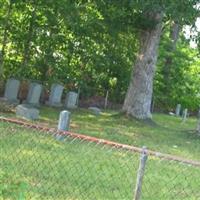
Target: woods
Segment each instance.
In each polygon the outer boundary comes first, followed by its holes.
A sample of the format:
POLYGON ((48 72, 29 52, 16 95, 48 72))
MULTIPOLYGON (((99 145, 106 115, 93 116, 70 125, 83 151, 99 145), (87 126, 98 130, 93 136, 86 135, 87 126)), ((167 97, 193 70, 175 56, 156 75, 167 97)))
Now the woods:
POLYGON ((151 118, 152 94, 156 109, 160 111, 171 111, 178 102, 193 111, 199 109, 200 99, 199 93, 200 83, 200 69, 199 48, 194 49, 190 47, 189 40, 184 37, 184 26, 189 25, 193 26, 199 14, 199 10, 195 6, 199 1, 165 1, 161 2, 155 1, 109 1, 105 0, 97 1, 72 1, 68 0, 52 1, 6 1, 0 0, 1 9, 0 14, 0 73, 3 81, 10 77, 16 77, 22 79, 38 80, 45 84, 59 82, 74 88, 81 88, 85 95, 102 95, 102 90, 110 90, 110 100, 115 103, 123 104, 123 109, 127 114, 140 119, 151 118))

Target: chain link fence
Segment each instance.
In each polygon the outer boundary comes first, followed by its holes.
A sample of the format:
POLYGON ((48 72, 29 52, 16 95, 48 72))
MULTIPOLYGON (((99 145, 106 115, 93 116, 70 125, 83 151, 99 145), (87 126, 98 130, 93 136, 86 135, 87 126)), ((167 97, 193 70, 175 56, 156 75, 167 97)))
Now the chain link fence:
POLYGON ((179 158, 150 151, 144 151, 140 148, 132 147, 90 137, 68 132, 59 132, 54 129, 47 128, 32 124, 0 118, 0 199, 13 200, 37 199, 64 200, 83 200, 97 199, 102 200, 110 199, 129 200, 137 199, 152 200, 170 200, 174 199, 179 200, 195 200, 200 199, 200 162, 183 160, 179 158))

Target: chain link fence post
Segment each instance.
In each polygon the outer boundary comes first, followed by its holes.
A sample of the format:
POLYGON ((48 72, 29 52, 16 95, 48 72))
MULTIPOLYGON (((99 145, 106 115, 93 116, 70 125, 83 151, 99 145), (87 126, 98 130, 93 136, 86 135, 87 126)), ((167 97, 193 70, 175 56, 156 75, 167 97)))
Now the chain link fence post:
POLYGON ((137 180, 135 189, 134 198, 133 200, 140 200, 141 198, 142 186, 143 178, 144 176, 146 163, 148 158, 147 151, 146 147, 143 147, 143 150, 140 157, 140 162, 137 175, 137 180))

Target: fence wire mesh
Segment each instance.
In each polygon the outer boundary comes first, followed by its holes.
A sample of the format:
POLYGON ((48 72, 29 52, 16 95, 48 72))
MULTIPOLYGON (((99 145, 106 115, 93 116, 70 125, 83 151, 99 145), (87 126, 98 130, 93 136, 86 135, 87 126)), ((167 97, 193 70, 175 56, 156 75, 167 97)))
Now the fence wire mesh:
MULTIPOLYGON (((93 142, 68 135, 61 135, 57 132, 52 130, 41 130, 0 120, 0 195, 0 199, 58 199, 78 199, 83 200, 96 199, 114 199, 125 200, 134 199, 134 193, 136 185, 137 175, 141 156, 140 153, 132 151, 126 148, 121 148, 100 143, 93 142)), ((200 167, 197 165, 187 164, 180 161, 171 160, 148 154, 142 187, 141 199, 147 200, 186 199, 193 200, 200 199, 200 167)))

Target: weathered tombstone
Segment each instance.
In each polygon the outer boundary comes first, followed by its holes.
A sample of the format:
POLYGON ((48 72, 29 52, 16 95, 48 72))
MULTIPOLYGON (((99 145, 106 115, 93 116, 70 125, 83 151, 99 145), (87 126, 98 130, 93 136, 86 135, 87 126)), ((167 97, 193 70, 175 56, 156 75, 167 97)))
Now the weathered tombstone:
POLYGON ((51 89, 49 99, 46 103, 46 104, 50 106, 61 107, 62 105, 61 100, 64 87, 62 85, 58 84, 53 84, 51 87, 51 89))
POLYGON ((4 96, 5 100, 6 100, 11 103, 18 104, 19 102, 19 100, 17 98, 20 86, 20 81, 15 79, 11 79, 13 78, 9 79, 8 79, 7 83, 6 83, 4 96))
POLYGON ((34 120, 39 118, 39 110, 35 108, 34 109, 31 105, 21 104, 22 105, 18 105, 16 108, 16 115, 23 118, 30 120, 34 120))
POLYGON ((184 109, 182 114, 182 118, 183 122, 185 122, 187 118, 188 113, 188 109, 184 109))
POLYGON ((34 106, 39 106, 40 97, 42 92, 42 85, 37 83, 31 83, 29 87, 28 95, 26 100, 23 102, 26 104, 30 104, 34 106))
POLYGON ((180 116, 181 108, 181 104, 178 104, 176 108, 176 112, 175 113, 177 117, 180 116))
POLYGON ((68 131, 69 129, 70 119, 70 115, 71 113, 69 111, 65 110, 61 112, 59 117, 58 130, 63 131, 68 131))
POLYGON ((89 107, 88 109, 92 111, 92 113, 96 115, 100 115, 101 114, 101 110, 99 108, 95 107, 89 107))
POLYGON ((72 109, 77 108, 77 102, 78 94, 74 92, 70 91, 66 96, 65 103, 65 107, 69 109, 72 109))

